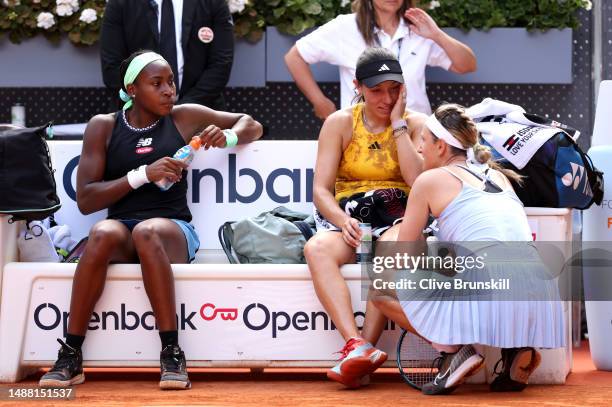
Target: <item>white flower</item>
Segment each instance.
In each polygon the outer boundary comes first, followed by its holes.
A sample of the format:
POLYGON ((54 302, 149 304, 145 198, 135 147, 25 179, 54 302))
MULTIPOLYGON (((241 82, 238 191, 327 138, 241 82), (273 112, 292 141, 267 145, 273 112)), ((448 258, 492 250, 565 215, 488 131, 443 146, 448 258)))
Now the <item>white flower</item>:
POLYGON ((79 8, 78 0, 56 0, 57 7, 56 8, 56 12, 58 16, 69 16, 76 12, 79 8))
POLYGON ((3 5, 6 7, 12 7, 19 6, 20 4, 20 0, 3 0, 3 5))
POLYGON ((69 16, 73 14, 73 12, 72 7, 68 5, 62 4, 63 5, 58 5, 56 8, 56 12, 58 16, 69 16))
POLYGON ((436 0, 432 0, 429 5, 429 9, 432 10, 440 6, 440 2, 436 0))
POLYGON ((351 1, 352 0, 341 0, 341 7, 344 7, 348 5, 351 1))
POLYGON ((38 15, 37 20, 37 26, 46 30, 50 28, 55 24, 55 20, 53 14, 48 12, 42 12, 38 15))
POLYGON ((584 8, 588 11, 590 11, 592 8, 592 2, 589 0, 585 0, 584 4, 584 8))
POLYGON ((234 14, 235 13, 239 13, 243 11, 245 7, 248 2, 248 0, 228 0, 228 2, 230 13, 234 14))
POLYGON ((95 10, 90 8, 88 8, 83 10, 80 16, 79 20, 84 22, 88 24, 93 22, 97 20, 97 14, 95 10))

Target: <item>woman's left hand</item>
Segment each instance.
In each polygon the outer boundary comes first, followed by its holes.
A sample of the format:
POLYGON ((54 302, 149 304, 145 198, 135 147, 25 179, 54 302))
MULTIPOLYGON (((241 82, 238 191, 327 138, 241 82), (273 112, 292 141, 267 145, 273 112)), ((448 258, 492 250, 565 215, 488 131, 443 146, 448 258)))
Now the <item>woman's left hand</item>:
POLYGON ((403 83, 400 87, 398 99, 392 109, 390 116, 391 122, 402 119, 404 115, 406 108, 406 93, 405 86, 403 83))
POLYGON ((226 138, 221 129, 214 125, 210 125, 199 134, 202 146, 207 150, 211 147, 224 148, 226 145, 226 138))
POLYGON ((441 31, 435 21, 423 10, 419 8, 414 7, 409 9, 405 12, 404 17, 408 20, 410 28, 413 31, 417 34, 425 38, 435 40, 435 38, 441 31))

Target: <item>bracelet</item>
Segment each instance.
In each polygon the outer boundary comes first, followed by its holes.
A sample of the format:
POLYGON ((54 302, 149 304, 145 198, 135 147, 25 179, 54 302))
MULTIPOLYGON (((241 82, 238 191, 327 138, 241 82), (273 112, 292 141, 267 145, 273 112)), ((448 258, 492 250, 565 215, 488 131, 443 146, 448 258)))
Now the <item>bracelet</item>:
POLYGON ((150 181, 147 176, 146 169, 147 165, 142 165, 136 169, 132 170, 127 173, 127 179, 129 184, 134 190, 140 187, 145 184, 149 183, 150 181))
POLYGON ((226 144, 225 148, 233 147, 237 145, 238 141, 238 137, 236 133, 233 129, 225 129, 222 131, 226 139, 226 144))
POLYGON ((398 128, 394 128, 392 132, 392 137, 395 139, 399 138, 401 135, 409 133, 408 132, 408 127, 406 126, 402 126, 398 128))
POLYGON ((399 119, 392 122, 392 127, 394 130, 399 129, 403 127, 407 128, 408 126, 407 121, 403 119, 399 119))

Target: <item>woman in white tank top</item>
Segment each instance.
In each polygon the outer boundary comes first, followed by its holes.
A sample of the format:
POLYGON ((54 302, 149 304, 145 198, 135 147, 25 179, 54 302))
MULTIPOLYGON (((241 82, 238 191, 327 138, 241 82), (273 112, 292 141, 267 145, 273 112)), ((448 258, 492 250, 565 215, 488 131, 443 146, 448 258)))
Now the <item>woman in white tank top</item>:
MULTIPOLYGON (((554 348, 565 346, 565 328, 558 290, 545 269, 533 244, 526 214, 507 177, 519 178, 517 174, 500 168, 490 160, 491 154, 488 149, 477 144, 478 133, 475 125, 459 105, 443 105, 425 123, 420 151, 424 160, 424 171, 413 183, 398 241, 413 242, 424 239, 422 233, 430 215, 437 218, 439 226, 438 239, 443 242, 455 242, 457 259, 460 252, 484 259, 482 268, 472 267, 459 276, 462 281, 480 280, 486 277, 492 281, 507 280, 509 287, 501 286, 483 295, 483 289, 458 289, 453 285, 453 291, 429 286, 415 294, 415 290, 377 292, 374 304, 387 316, 403 327, 427 339, 441 353, 437 378, 423 387, 424 394, 444 394, 452 391, 483 365, 484 359, 472 345, 481 344, 502 348, 501 370, 491 385, 491 391, 519 391, 525 389, 529 376, 539 364, 540 356, 534 347, 554 348)), ((417 270, 426 280, 453 281, 437 271, 417 270)), ((401 273, 394 273, 392 278, 396 280, 401 273)))

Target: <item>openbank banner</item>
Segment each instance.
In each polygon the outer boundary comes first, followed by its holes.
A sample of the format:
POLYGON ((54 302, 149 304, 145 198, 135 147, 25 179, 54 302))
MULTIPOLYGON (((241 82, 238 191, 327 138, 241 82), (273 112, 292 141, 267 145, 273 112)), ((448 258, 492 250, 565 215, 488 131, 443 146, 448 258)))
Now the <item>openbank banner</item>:
MULTIPOLYGON (((258 141, 248 145, 225 149, 199 150, 188 171, 187 179, 189 186, 187 199, 193 216, 193 223, 200 237, 201 249, 220 249, 217 234, 219 227, 226 221, 239 220, 284 205, 291 209, 308 213, 312 212, 312 184, 317 145, 316 141, 258 141)), ((81 151, 81 141, 49 141, 58 193, 63 207, 56 214, 57 223, 70 225, 75 240, 85 237, 93 223, 106 218, 106 210, 85 216, 80 213, 76 204, 76 172, 81 151)))
MULTIPOLYGON (((177 319, 181 344, 189 360, 300 360, 327 361, 336 359, 335 354, 345 343, 318 301, 311 281, 275 281, 273 285, 268 281, 239 281, 184 280, 176 279, 177 319)), ((89 360, 159 360, 159 339, 155 322, 142 281, 114 280, 107 282, 103 296, 97 305, 89 324, 88 338, 84 346, 85 357, 89 360)), ((64 336, 67 328, 71 280, 40 278, 34 284, 28 315, 27 331, 23 357, 26 361, 55 359, 57 351, 56 338, 64 336)), ((365 302, 361 301, 359 280, 349 281, 357 324, 362 325, 364 320, 365 302)), ((389 322, 379 345, 393 357, 399 329, 389 322)))

